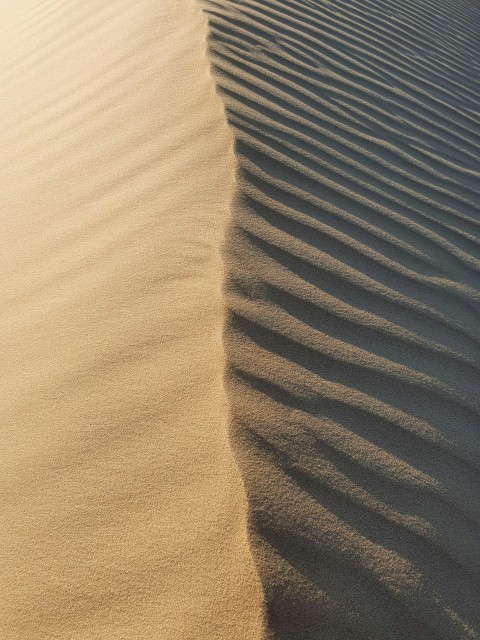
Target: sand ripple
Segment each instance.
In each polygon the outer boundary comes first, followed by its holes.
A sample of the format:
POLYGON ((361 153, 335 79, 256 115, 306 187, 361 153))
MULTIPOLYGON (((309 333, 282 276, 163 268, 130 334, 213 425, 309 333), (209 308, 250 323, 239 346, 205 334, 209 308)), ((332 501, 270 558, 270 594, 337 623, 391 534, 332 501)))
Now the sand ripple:
POLYGON ((226 336, 233 421, 232 434, 249 496, 252 544, 266 595, 269 626, 276 639, 463 639, 480 637, 480 441, 479 434, 480 330, 479 298, 480 236, 480 118, 480 7, 472 0, 284 0, 223 0, 208 3, 211 54, 218 84, 236 140, 237 187, 227 248, 229 321, 226 336))

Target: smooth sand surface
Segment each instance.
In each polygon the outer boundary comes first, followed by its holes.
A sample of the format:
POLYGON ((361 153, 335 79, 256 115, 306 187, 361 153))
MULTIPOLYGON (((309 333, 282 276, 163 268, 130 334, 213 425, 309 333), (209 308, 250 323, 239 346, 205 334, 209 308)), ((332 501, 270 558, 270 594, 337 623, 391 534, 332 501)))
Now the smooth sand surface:
POLYGON ((0 426, 0 639, 5 640, 141 640, 253 639, 261 636, 262 596, 246 538, 246 499, 229 444, 222 341, 222 267, 220 255, 234 175, 232 144, 220 98, 216 94, 206 55, 206 20, 194 0, 25 0, 0 3, 0 196, 0 426))
POLYGON ((243 470, 251 511, 251 542, 265 592, 269 627, 275 639, 286 640, 461 640, 480 638, 480 316, 479 312, 480 222, 480 4, 473 0, 220 0, 208 3, 212 60, 236 141, 238 172, 232 226, 227 241, 229 322, 226 337, 235 448, 243 470))

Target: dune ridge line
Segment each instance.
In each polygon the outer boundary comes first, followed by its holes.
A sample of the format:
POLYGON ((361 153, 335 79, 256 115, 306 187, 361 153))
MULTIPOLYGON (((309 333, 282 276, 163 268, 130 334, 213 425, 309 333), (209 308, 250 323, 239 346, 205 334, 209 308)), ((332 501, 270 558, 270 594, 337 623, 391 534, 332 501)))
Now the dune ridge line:
POLYGON ((246 497, 228 437, 228 405, 224 385, 222 266, 220 253, 234 178, 233 144, 221 100, 215 90, 206 51, 207 20, 196 0, 10 0, 0 3, 0 196, 0 636, 1 640, 239 640, 261 636, 263 625, 263 595, 248 543, 246 497))

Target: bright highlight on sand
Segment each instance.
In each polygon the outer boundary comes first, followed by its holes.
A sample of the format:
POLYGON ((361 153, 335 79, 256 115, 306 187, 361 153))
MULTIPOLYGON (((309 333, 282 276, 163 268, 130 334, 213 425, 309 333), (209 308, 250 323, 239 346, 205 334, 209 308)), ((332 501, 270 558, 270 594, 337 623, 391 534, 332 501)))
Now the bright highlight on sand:
POLYGON ((56 0, 5 0, 0 7, 0 192, 0 418, 0 640, 480 640, 480 180, 480 4, 472 0, 56 0))
POLYGON ((246 537, 247 502, 228 439, 228 409, 224 387, 222 268, 220 253, 234 178, 233 144, 206 57, 206 19, 195 2, 174 0, 166 2, 35 2, 16 14, 17 23, 4 22, 2 38, 8 37, 2 60, 1 146, 3 151, 1 242, 2 445, 1 600, 0 636, 2 640, 232 638, 259 637, 262 594, 246 537))

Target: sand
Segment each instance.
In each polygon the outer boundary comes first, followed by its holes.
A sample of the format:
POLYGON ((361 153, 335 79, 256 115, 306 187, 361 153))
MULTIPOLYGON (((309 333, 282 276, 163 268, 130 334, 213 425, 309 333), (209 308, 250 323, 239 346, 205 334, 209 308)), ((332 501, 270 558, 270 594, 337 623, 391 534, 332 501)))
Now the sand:
POLYGON ((480 222, 480 5, 474 0, 221 0, 209 3, 211 57, 234 137, 238 168, 232 221, 226 245, 228 318, 226 341, 234 446, 243 471, 250 505, 251 543, 265 593, 268 628, 276 640, 411 640, 480 638, 480 316, 479 312, 480 222))
POLYGON ((480 180, 480 6, 476 0, 213 0, 7 0, 0 7, 0 196, 0 421, 0 639, 9 640, 480 640, 480 180))
POLYGON ((221 249, 234 176, 232 141, 206 58, 206 20, 194 0, 12 1, 0 7, 0 137, 1 157, 0 268, 1 430, 0 457, 0 636, 2 640, 111 640, 242 639, 259 637, 262 621, 262 594, 247 542, 245 495, 228 440, 228 410, 223 381, 225 364, 221 338, 223 318, 221 249))

